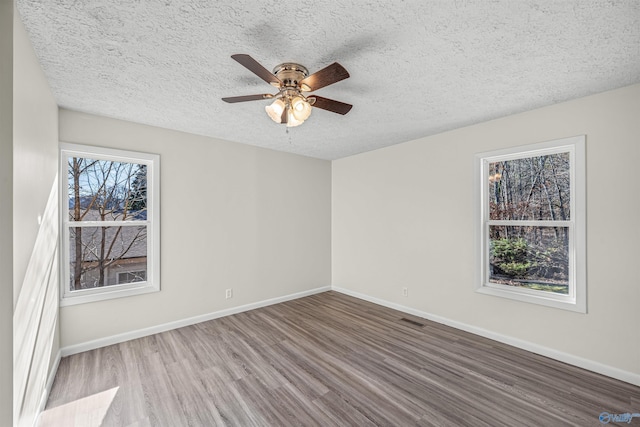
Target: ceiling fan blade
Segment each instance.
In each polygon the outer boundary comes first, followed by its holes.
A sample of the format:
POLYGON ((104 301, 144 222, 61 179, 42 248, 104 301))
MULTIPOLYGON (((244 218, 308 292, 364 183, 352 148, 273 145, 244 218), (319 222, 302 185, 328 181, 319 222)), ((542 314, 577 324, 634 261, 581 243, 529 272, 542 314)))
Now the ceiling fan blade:
POLYGON ((349 77, 349 74, 346 69, 336 62, 328 66, 307 77, 300 82, 301 87, 306 91, 314 91, 337 82, 345 79, 349 77))
POLYGON ((228 103, 233 103, 251 101, 257 100, 268 99, 273 97, 273 95, 269 94, 259 94, 255 95, 248 95, 244 96, 228 97, 222 98, 222 100, 228 103))
POLYGON ((235 54, 231 56, 231 57, 252 72, 265 81, 279 88, 282 84, 282 81, 272 73, 270 72, 254 59, 250 56, 246 54, 235 54))
POLYGON ((287 124, 288 122, 288 107, 285 107, 282 112, 281 117, 281 124, 287 124))
POLYGON ((312 95, 307 98, 315 98, 315 102, 311 106, 315 107, 343 115, 347 114, 351 109, 353 105, 322 97, 316 95, 312 95))

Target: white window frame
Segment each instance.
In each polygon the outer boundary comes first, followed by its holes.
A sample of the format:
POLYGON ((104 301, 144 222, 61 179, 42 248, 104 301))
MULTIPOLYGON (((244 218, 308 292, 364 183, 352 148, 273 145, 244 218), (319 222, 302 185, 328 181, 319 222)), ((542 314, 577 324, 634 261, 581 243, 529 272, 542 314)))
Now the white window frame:
POLYGON ((61 275, 60 286, 60 306, 65 306, 99 301, 160 291, 160 156, 156 154, 144 153, 61 142, 60 147, 60 224, 61 229, 60 254, 61 275), (117 284, 103 287, 70 291, 70 257, 69 238, 70 228, 78 226, 77 222, 69 221, 68 210, 69 203, 68 196, 68 159, 73 157, 143 164, 147 165, 147 215, 146 220, 126 221, 83 221, 81 226, 103 226, 107 225, 130 226, 147 226, 147 280, 142 282, 135 282, 127 284, 117 284))
POLYGON ((586 185, 585 162, 585 135, 580 135, 546 142, 475 154, 475 214, 476 254, 476 277, 474 285, 476 292, 489 295, 583 313, 587 312, 586 277, 586 185), (489 219, 489 164, 500 161, 519 159, 568 152, 570 157, 570 219, 566 221, 497 221, 489 219), (569 228, 569 291, 568 295, 517 287, 489 282, 489 225, 528 226, 546 226, 561 225, 569 228))

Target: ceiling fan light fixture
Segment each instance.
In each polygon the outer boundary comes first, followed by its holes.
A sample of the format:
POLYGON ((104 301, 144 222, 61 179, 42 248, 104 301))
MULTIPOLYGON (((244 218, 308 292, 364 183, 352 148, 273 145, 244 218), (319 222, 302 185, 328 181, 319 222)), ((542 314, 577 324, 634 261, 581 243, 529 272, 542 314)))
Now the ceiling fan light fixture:
POLYGON ((286 126, 289 127, 295 127, 300 125, 305 122, 303 121, 305 120, 301 120, 296 117, 294 109, 290 107, 287 111, 287 121, 286 126))
POLYGON ((265 107, 266 112, 273 121, 277 123, 282 123, 281 119, 283 111, 286 107, 284 102, 280 97, 271 104, 265 107))
POLYGON ((227 97, 222 98, 223 102, 232 103, 276 98, 270 105, 265 107, 265 111, 274 122, 292 127, 298 126, 310 117, 312 107, 316 107, 324 110, 343 115, 350 111, 353 105, 311 94, 307 98, 303 93, 317 90, 345 79, 349 77, 347 70, 336 62, 310 75, 305 67, 296 63, 284 63, 277 66, 270 72, 248 54, 236 54, 231 57, 261 79, 279 89, 278 94, 262 94, 227 97))
POLYGON ((292 114, 297 121, 303 122, 308 119, 310 115, 312 110, 311 105, 304 97, 300 96, 294 96, 291 101, 291 110, 292 114))

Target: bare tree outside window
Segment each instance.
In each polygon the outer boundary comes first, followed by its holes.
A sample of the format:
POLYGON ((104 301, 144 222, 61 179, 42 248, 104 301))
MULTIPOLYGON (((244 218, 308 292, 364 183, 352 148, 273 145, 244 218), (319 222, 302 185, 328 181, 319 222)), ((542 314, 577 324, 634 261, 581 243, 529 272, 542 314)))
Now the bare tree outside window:
POLYGON ((130 277, 132 281, 140 281, 140 271, 146 272, 147 264, 147 166, 143 164, 75 157, 69 157, 68 162, 68 202, 70 273, 70 291, 115 285, 123 283, 121 279, 130 277), (121 274, 134 270, 138 275, 121 274))
POLYGON ((569 227, 563 222, 571 219, 570 203, 571 173, 569 152, 554 154, 500 161, 489 164, 487 177, 489 186, 488 196, 489 208, 489 282, 563 294, 569 294, 569 227), (509 226, 510 221, 527 222, 525 226, 509 226), (536 221, 544 222, 545 225, 535 225, 536 221), (549 221, 559 223, 549 227, 549 221))

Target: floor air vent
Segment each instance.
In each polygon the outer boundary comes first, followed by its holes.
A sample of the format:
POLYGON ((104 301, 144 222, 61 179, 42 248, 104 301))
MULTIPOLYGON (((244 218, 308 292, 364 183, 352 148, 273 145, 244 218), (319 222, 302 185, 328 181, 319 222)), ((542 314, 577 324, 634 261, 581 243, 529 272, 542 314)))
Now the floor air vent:
POLYGON ((416 326, 423 327, 425 326, 425 324, 409 319, 405 318, 401 318, 400 320, 411 324, 416 326))

